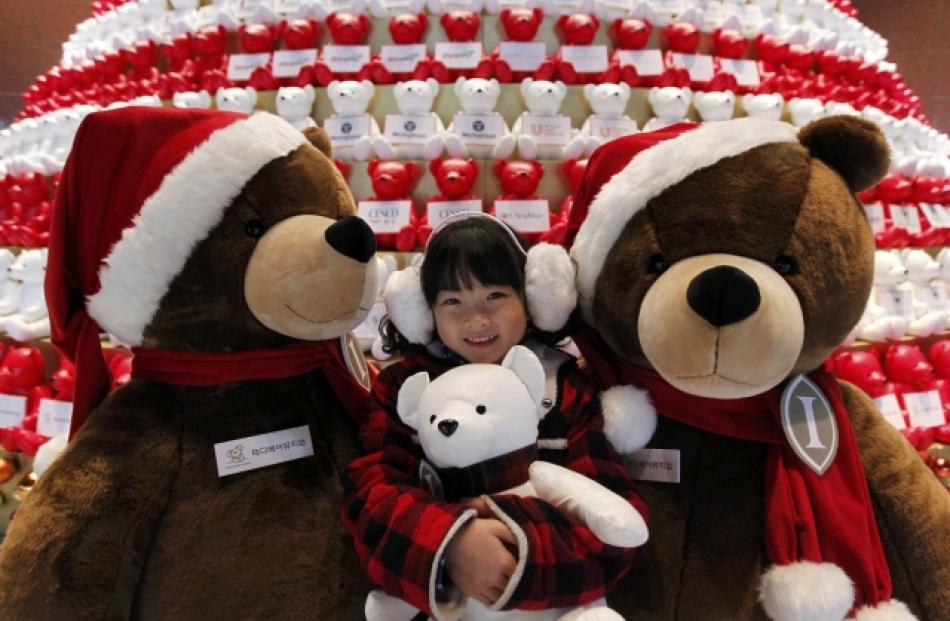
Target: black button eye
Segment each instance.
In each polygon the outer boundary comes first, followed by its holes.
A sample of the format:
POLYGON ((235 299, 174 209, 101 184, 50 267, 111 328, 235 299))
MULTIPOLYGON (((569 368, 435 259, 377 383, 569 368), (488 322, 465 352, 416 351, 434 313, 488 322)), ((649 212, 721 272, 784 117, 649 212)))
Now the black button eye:
POLYGON ((256 238, 260 238, 265 232, 266 228, 263 222, 258 219, 252 219, 247 222, 245 226, 246 233, 251 237, 256 238))
POLYGON ((776 258, 773 264, 774 269, 782 276, 788 276, 797 274, 799 270, 798 265, 794 258, 786 255, 781 255, 776 258))
POLYGON ((659 275, 666 271, 671 265, 664 255, 660 254, 654 254, 649 261, 648 272, 659 275))
POLYGON ((429 421, 431 425, 436 419, 436 415, 433 414, 433 416, 432 414, 429 421))
POLYGON ((481 415, 485 413, 487 409, 486 406, 480 404, 478 405, 477 405, 475 409, 477 414, 481 415))

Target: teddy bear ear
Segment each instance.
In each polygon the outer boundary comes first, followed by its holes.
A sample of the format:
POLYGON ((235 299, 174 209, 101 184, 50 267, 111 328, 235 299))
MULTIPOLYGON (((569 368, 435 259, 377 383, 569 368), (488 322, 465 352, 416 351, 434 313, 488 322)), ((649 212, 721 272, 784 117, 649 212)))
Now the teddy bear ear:
POLYGON ((544 14, 541 8, 535 7, 532 12, 534 19, 538 24, 543 20, 544 14))
POLYGON ((379 164, 379 159, 373 159, 368 163, 367 167, 367 171, 370 176, 374 175, 377 168, 379 164))
POLYGON ((564 25, 567 21, 570 16, 563 14, 557 18, 556 22, 556 26, 558 30, 563 30, 564 25))
POLYGON ((418 11, 414 11, 418 14, 419 21, 424 32, 428 27, 428 19, 426 14, 418 11))
POLYGON ((438 80, 430 77, 425 81, 433 97, 437 97, 439 93, 439 89, 440 89, 438 80))
POLYGON ((537 174, 539 181, 543 176, 545 171, 542 163, 537 160, 531 160, 531 164, 533 168, 537 174))
POLYGON ((327 133, 323 128, 314 126, 306 128, 303 132, 311 144, 329 158, 332 158, 332 150, 331 141, 327 133))
POLYGON ((507 8, 504 8, 500 13, 500 18, 501 22, 503 22, 507 21, 510 16, 511 12, 511 10, 507 8))
POLYGON ((522 80, 521 87, 521 91, 523 98, 527 98, 529 94, 531 85, 533 84, 534 80, 529 77, 522 80))
POLYGON ((363 79, 360 83, 365 92, 367 92, 371 100, 375 92, 375 87, 372 81, 367 79, 363 79))
POLYGON ((247 97, 252 106, 256 105, 257 97, 257 92, 255 88, 251 86, 249 86, 244 89, 244 91, 247 97))
POLYGON ((328 94, 331 98, 336 97, 339 93, 339 89, 340 81, 334 80, 328 84, 327 89, 328 94))
POLYGON ((584 96, 589 102, 592 98, 596 88, 596 84, 584 84, 584 96))
POLYGON ((430 383, 430 379, 428 373, 423 371, 412 375, 404 381, 398 393, 397 402, 397 411, 402 421, 408 426, 414 429, 417 429, 417 410, 423 394, 430 383))
POLYGON ((544 396, 545 388, 545 377, 543 368, 537 356, 528 348, 520 345, 515 345, 506 355, 501 363, 501 367, 511 369, 527 388, 533 402, 539 405, 544 396))
POLYGON ((507 160, 503 159, 497 159, 493 167, 493 171, 497 177, 501 177, 501 175, 507 165, 507 160))
POLYGON ((441 157, 437 157, 430 161, 429 166, 429 171, 433 176, 437 175, 438 171, 442 164, 442 160, 441 157))
POLYGON ((808 150, 810 154, 827 164, 839 174, 853 192, 859 192, 873 186, 887 173, 890 160, 889 150, 886 140, 877 125, 861 118, 848 115, 828 117, 811 122, 800 130, 798 137, 800 141, 808 150))
POLYGON ((625 82, 620 82, 619 85, 622 94, 624 98, 629 99, 632 93, 630 85, 625 82))
POLYGON ((454 84, 453 88, 455 95, 459 98, 461 98, 464 92, 464 87, 466 83, 466 77, 458 77, 454 84))

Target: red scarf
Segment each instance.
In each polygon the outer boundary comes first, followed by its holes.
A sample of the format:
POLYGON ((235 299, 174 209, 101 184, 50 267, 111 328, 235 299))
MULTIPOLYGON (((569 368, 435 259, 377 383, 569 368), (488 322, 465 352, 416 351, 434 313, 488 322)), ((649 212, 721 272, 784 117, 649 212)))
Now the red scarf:
MULTIPOLYGON (((133 350, 132 375, 133 379, 149 379, 176 385, 207 386, 239 381, 278 379, 296 376, 318 369, 326 375, 330 386, 348 412, 359 425, 365 421, 368 396, 368 391, 348 369, 340 339, 302 343, 282 348, 250 350, 219 354, 137 348, 133 350)), ((375 372, 368 366, 367 379, 371 381, 375 372)))
POLYGON ((717 434, 768 444, 765 483, 766 553, 773 564, 786 565, 800 561, 829 562, 841 567, 855 584, 854 610, 865 605, 874 606, 891 598, 891 579, 878 532, 865 476, 853 431, 836 378, 820 369, 807 375, 820 388, 831 404, 839 431, 839 444, 835 460, 821 477, 804 464, 788 444, 782 428, 780 405, 784 384, 757 396, 742 399, 722 400, 693 396, 674 388, 655 371, 638 367, 616 355, 593 330, 586 326, 575 339, 589 367, 607 386, 630 384, 647 390, 658 412, 673 420, 717 434))

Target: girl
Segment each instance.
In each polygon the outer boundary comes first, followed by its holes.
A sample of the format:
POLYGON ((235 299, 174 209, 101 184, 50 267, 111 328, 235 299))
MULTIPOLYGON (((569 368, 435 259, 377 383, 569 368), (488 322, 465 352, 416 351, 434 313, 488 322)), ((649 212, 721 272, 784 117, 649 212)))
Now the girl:
POLYGON ((420 268, 395 273, 387 284, 385 295, 389 315, 381 330, 388 350, 402 352, 404 359, 384 369, 374 385, 370 417, 360 434, 365 455, 348 467, 343 518, 370 579, 389 593, 430 614, 453 609, 462 593, 498 608, 540 608, 577 606, 601 598, 630 567, 633 550, 610 547, 596 539, 588 529, 541 500, 505 495, 494 497, 503 515, 495 515, 481 500, 444 499, 410 430, 396 414, 396 397, 405 378, 424 370, 433 378, 452 367, 470 362, 498 363, 514 344, 525 344, 539 356, 549 381, 539 431, 538 456, 591 477, 629 500, 644 517, 646 508, 634 493, 624 466, 605 437, 595 386, 579 371, 573 358, 553 348, 563 335, 549 331, 563 326, 574 308, 573 269, 563 248, 539 244, 528 253, 512 229, 492 216, 462 213, 432 233, 420 268), (520 572, 512 551, 519 537, 527 537, 529 553, 520 572))

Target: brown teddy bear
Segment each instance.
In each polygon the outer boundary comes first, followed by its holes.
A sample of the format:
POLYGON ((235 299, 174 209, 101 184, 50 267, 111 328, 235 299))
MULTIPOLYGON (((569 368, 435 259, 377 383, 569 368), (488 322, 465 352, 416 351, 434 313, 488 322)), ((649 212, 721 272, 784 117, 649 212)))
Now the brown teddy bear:
POLYGON ((196 110, 128 108, 89 115, 81 126, 63 175, 53 220, 46 288, 55 343, 78 365, 72 442, 36 485, 16 515, 0 554, 0 608, 7 619, 358 619, 368 587, 339 519, 342 469, 356 454, 356 431, 370 378, 356 343, 343 335, 364 318, 376 295, 375 243, 329 153, 329 141, 321 129, 300 133, 279 117, 196 110), (134 349, 133 381, 105 398, 108 376, 99 344, 102 330, 116 336, 134 349))
POLYGON ((801 621, 852 618, 863 620, 948 619, 950 598, 950 500, 906 441, 882 418, 867 395, 821 370, 821 364, 859 319, 871 287, 874 245, 871 231, 854 192, 872 186, 888 169, 887 145, 877 127, 856 117, 829 117, 797 131, 784 123, 747 118, 703 125, 686 124, 614 140, 595 152, 574 203, 572 256, 576 263, 579 301, 587 326, 576 339, 592 370, 613 386, 603 397, 607 430, 625 452, 649 444, 628 458, 651 513, 651 538, 610 602, 628 621, 773 619, 801 621))

